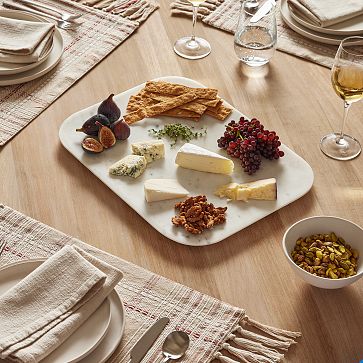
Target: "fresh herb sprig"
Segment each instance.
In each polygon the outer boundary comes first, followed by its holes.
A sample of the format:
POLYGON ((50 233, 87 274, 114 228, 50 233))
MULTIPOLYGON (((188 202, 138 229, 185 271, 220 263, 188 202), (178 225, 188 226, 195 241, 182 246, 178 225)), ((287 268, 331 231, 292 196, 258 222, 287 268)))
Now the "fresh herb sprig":
POLYGON ((193 139, 204 136, 207 132, 207 129, 202 128, 201 131, 194 131, 194 127, 191 127, 178 123, 174 124, 166 124, 163 128, 158 130, 154 129, 150 129, 148 130, 151 135, 160 139, 163 137, 168 137, 172 141, 171 146, 172 147, 177 143, 179 139, 188 142, 193 139))

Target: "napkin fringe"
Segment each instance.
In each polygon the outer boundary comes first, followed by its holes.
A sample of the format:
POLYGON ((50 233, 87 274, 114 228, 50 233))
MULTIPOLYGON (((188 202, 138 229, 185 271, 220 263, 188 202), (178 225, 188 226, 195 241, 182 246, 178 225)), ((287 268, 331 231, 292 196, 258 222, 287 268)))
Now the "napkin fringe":
POLYGON ((215 353, 214 357, 224 363, 236 363, 240 362, 247 363, 276 363, 282 361, 285 353, 291 345, 296 343, 295 339, 303 335, 299 332, 289 331, 269 326, 258 322, 245 315, 241 320, 239 325, 235 328, 233 332, 226 337, 225 341, 221 346, 218 352, 215 353), (238 359, 237 361, 222 353, 222 350, 226 351, 238 359), (262 334, 250 331, 246 328, 253 328, 259 330, 262 334), (269 335, 270 337, 265 336, 263 333, 269 335))
POLYGON ((87 6, 117 15, 119 15, 132 21, 141 22, 145 21, 152 12, 159 8, 159 4, 154 0, 73 0, 87 6))
MULTIPOLYGON (((193 13, 191 5, 189 1, 185 0, 176 0, 170 4, 171 14, 174 15, 182 15, 191 17, 193 13)), ((199 6, 198 13, 198 19, 203 19, 209 15, 219 7, 226 0, 207 0, 199 6)))

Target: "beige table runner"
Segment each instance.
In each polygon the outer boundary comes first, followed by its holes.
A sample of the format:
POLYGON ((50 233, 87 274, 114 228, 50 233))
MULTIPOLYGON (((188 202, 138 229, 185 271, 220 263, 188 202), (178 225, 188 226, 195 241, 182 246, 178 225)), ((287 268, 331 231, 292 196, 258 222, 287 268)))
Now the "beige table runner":
POLYGON ((82 20, 82 25, 75 30, 67 31, 60 29, 64 43, 64 51, 60 63, 51 71, 42 77, 27 83, 10 86, 0 87, 0 145, 4 145, 8 141, 43 111, 64 92, 98 63, 137 29, 142 21, 146 19, 148 15, 158 7, 154 0, 103 1, 91 0, 83 1, 95 6, 88 6, 68 0, 41 0, 46 4, 50 4, 64 11, 83 13, 82 20))
MULTIPOLYGON (((324 66, 331 68, 333 64, 337 46, 322 44, 301 36, 289 28, 283 21, 279 9, 277 15, 278 34, 277 49, 284 52, 303 58, 324 66)), ((237 27, 240 5, 240 0, 207 0, 201 5, 199 10, 202 21, 209 25, 229 32, 234 33, 237 27)), ((184 15, 191 16, 191 7, 187 0, 177 0, 171 4, 171 13, 175 15, 184 15)), ((234 41, 231 40, 231 47, 234 41)))
POLYGON ((129 362, 130 350, 141 335, 158 317, 165 316, 170 317, 170 323, 142 361, 146 363, 161 362, 161 345, 167 334, 176 329, 189 333, 191 344, 182 362, 189 363, 207 363, 216 358, 225 363, 248 362, 272 363, 278 362, 283 358, 283 354, 300 334, 263 325, 249 318, 244 310, 227 304, 160 276, 93 247, 26 216, 6 206, 0 204, 0 246, 4 240, 7 244, 0 258, 0 268, 17 261, 51 256, 65 245, 78 245, 91 254, 121 270, 125 276, 116 288, 124 304, 126 317, 126 329, 120 345, 110 359, 109 363, 129 362), (232 358, 226 356, 227 350, 232 358))

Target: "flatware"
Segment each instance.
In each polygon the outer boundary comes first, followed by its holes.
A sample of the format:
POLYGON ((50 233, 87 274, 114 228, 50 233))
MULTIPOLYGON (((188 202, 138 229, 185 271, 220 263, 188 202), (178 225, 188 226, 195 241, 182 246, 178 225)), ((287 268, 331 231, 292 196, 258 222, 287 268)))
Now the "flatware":
POLYGON ((49 18, 55 21, 58 28, 65 29, 65 30, 70 29, 74 29, 80 25, 80 23, 79 23, 64 21, 57 17, 41 11, 33 9, 31 9, 26 6, 20 5, 21 4, 16 4, 11 2, 3 1, 3 6, 10 9, 20 10, 31 14, 38 15, 40 16, 49 18))
POLYGON ((172 331, 166 338, 163 344, 162 351, 165 358, 160 363, 165 363, 171 360, 175 360, 181 358, 185 353, 189 346, 189 336, 185 332, 179 331, 172 331))
POLYGON ((7 244, 6 241, 4 241, 0 243, 0 256, 1 256, 7 244))
POLYGON ((152 346, 155 341, 159 336, 165 327, 169 322, 169 318, 163 317, 155 322, 143 335, 134 346, 131 351, 130 356, 131 354, 131 363, 137 363, 141 362, 141 361, 148 351, 152 346))
POLYGON ((17 0, 17 2, 28 5, 33 8, 37 10, 45 9, 58 14, 59 15, 61 20, 71 22, 81 17, 83 15, 81 14, 73 14, 60 11, 54 7, 40 3, 36 1, 32 0, 33 1, 27 0, 17 0))

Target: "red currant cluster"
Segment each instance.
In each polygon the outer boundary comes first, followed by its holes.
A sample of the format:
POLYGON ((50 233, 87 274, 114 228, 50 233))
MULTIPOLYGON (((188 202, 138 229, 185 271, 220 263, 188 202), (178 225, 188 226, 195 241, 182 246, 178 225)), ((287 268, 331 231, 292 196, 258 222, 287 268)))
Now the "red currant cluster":
POLYGON ((241 117, 238 123, 233 120, 227 125, 223 136, 217 140, 218 146, 226 150, 228 154, 241 160, 241 164, 245 172, 251 175, 256 172, 259 168, 262 160, 262 156, 270 160, 279 158, 284 156, 284 152, 278 149, 281 144, 278 134, 274 131, 265 130, 263 125, 255 117, 249 121, 243 117, 241 117))

